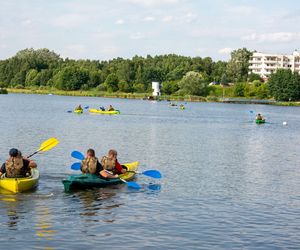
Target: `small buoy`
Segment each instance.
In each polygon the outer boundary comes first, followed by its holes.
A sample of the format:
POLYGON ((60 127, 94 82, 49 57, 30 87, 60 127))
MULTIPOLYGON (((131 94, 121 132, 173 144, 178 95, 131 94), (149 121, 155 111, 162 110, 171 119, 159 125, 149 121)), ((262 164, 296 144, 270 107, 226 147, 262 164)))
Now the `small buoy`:
POLYGON ((286 120, 285 122, 284 120, 283 125, 286 126, 287 124, 286 120))

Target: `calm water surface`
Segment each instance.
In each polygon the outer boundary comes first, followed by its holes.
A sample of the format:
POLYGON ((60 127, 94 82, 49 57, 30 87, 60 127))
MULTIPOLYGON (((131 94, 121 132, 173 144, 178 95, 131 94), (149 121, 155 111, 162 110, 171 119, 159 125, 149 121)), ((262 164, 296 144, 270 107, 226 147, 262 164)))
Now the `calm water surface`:
POLYGON ((0 249, 12 247, 23 249, 244 249, 299 249, 300 245, 300 108, 257 105, 243 105, 208 103, 188 103, 184 111, 168 106, 167 102, 153 102, 138 100, 10 94, 0 96, 0 162, 6 159, 9 148, 18 147, 25 155, 34 152, 43 141, 51 137, 57 137, 61 142, 55 149, 33 157, 39 166, 41 177, 39 186, 36 191, 13 195, 0 190, 0 249), (77 172, 69 168, 74 161, 69 154, 74 150, 84 151, 90 147, 95 148, 98 156, 105 154, 112 147, 119 152, 119 162, 140 161, 140 170, 157 169, 163 173, 164 178, 158 181, 139 175, 136 181, 143 186, 140 191, 130 190, 125 185, 68 193, 63 192, 62 179, 77 172), (121 110, 122 114, 117 116, 94 115, 86 113, 79 115, 66 112, 78 104, 93 107, 113 105, 121 110), (256 125, 250 110, 264 114, 269 124, 256 125), (289 125, 283 126, 285 120, 289 125))

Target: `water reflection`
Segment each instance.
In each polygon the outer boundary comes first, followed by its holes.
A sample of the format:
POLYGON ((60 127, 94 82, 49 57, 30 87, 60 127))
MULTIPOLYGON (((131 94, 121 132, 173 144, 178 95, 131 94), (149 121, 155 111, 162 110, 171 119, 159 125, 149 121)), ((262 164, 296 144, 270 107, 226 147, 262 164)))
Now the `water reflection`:
POLYGON ((57 234, 57 230, 54 230, 52 220, 53 222, 53 215, 51 214, 51 210, 46 206, 43 204, 39 204, 39 201, 36 205, 36 216, 37 222, 35 225, 36 231, 35 235, 40 238, 48 241, 52 241, 55 234, 57 234))
POLYGON ((161 189, 161 184, 160 184, 151 183, 147 186, 148 190, 153 191, 160 191, 161 189))
POLYGON ((79 215, 84 217, 85 222, 97 222, 102 221, 108 223, 112 223, 115 221, 112 210, 120 208, 123 204, 117 200, 117 193, 121 190, 112 188, 101 188, 99 189, 94 189, 77 192, 73 194, 73 198, 79 198, 79 201, 82 206, 79 215))

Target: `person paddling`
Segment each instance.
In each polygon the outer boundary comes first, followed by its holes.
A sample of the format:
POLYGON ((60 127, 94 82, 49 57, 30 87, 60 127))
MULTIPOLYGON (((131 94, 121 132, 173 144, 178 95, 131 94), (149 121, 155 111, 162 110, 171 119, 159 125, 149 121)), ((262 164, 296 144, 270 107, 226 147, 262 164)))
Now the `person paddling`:
POLYGON ((83 107, 82 109, 81 105, 79 105, 74 109, 77 111, 83 111, 83 107))
POLYGON ((117 151, 113 149, 112 149, 108 152, 107 156, 103 156, 101 160, 101 163, 104 169, 110 172, 115 175, 123 174, 126 173, 127 169, 127 168, 119 163, 117 159, 117 151))
POLYGON ((82 160, 81 164, 81 168, 82 173, 94 174, 104 178, 117 178, 119 177, 112 174, 111 174, 104 170, 102 166, 99 162, 97 157, 95 157, 95 153, 94 149, 91 149, 91 148, 87 150, 86 157, 82 160))
POLYGON ((115 110, 112 105, 109 105, 108 109, 106 110, 111 111, 115 111, 115 110))
POLYGON ((259 112, 256 116, 256 120, 262 120, 260 121, 264 120, 264 118, 259 112))
POLYGON ((9 157, 6 161, 1 167, 0 172, 0 176, 4 174, 6 174, 7 179, 8 178, 14 178, 27 177, 31 175, 31 171, 30 173, 31 168, 36 168, 37 164, 33 161, 22 157, 22 152, 15 148, 13 148, 9 150, 9 157))

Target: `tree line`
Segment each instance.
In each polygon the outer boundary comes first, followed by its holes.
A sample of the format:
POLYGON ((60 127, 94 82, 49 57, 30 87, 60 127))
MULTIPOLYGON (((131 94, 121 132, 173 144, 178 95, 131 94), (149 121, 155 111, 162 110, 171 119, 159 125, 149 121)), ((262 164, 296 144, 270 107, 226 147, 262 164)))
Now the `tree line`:
MULTIPOLYGON (((26 88, 29 87, 47 88, 52 87, 62 90, 86 90, 95 89, 99 91, 118 92, 130 93, 134 92, 141 93, 152 92, 151 85, 152 80, 162 83, 162 93, 170 95, 174 94, 179 95, 192 95, 205 96, 209 94, 210 90, 207 85, 211 82, 218 82, 224 85, 230 82, 236 83, 236 89, 237 96, 242 96, 246 82, 260 81, 260 76, 253 74, 248 75, 249 60, 252 52, 244 48, 232 51, 229 62, 221 61, 214 62, 210 57, 191 57, 176 55, 174 54, 142 57, 137 55, 130 59, 116 58, 108 61, 92 60, 75 60, 67 58, 63 59, 56 53, 45 48, 43 49, 25 49, 18 52, 13 57, 0 61, 0 87, 26 88)), ((272 85, 259 87, 263 89, 264 97, 275 96, 274 92, 277 88, 272 85)), ((292 98, 288 97, 290 99, 300 98, 296 93, 292 98)), ((288 80, 287 76, 284 80, 288 80)))

